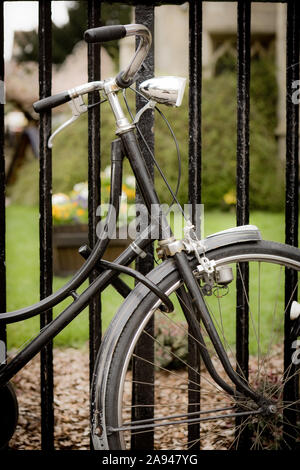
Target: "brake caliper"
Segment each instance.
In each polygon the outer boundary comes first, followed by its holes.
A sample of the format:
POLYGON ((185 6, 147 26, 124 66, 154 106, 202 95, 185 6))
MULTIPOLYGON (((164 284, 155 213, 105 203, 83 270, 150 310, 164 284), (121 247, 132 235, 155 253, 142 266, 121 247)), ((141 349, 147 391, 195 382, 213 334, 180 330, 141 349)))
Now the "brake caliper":
POLYGON ((194 274, 202 280, 202 292, 206 295, 211 295, 215 287, 218 288, 227 289, 228 284, 234 279, 232 268, 227 266, 217 267, 215 261, 208 258, 205 254, 205 247, 201 240, 197 239, 193 225, 189 221, 184 229, 185 236, 183 242, 185 249, 188 253, 194 253, 199 263, 194 274))

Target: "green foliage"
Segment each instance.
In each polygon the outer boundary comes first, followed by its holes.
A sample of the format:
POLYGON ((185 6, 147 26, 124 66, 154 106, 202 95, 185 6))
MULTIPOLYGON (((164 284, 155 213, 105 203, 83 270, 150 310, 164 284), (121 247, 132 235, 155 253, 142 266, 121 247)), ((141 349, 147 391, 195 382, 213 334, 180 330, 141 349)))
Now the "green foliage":
MULTIPOLYGON (((62 26, 58 26, 52 23, 52 51, 54 64, 61 64, 72 51, 73 48, 78 42, 83 40, 83 34, 87 27, 87 1, 76 1, 71 4, 68 9, 69 18, 69 22, 62 26)), ((16 40, 19 47, 19 52, 15 58, 20 62, 33 61, 38 62, 38 34, 35 30, 22 32, 16 40)), ((121 3, 115 3, 113 6, 103 2, 101 13, 101 25, 122 24, 130 23, 130 7, 121 3)), ((118 63, 118 41, 112 41, 108 44, 103 45, 116 63, 118 63)))
MULTIPOLYGON (((76 183, 88 180, 88 123, 87 114, 81 116, 80 120, 73 124, 55 138, 53 146, 52 158, 53 160, 53 193, 61 192, 66 193, 70 191, 76 183)), ((27 162, 20 171, 18 179, 13 187, 8 188, 8 193, 14 202, 36 205, 38 204, 38 162, 28 157, 27 162)), ((110 142, 115 138, 112 125, 113 125, 112 117, 103 111, 102 125, 103 123, 103 130, 101 138, 101 144, 102 150, 101 161, 103 170, 110 162, 110 142)), ((70 116, 65 116, 66 121, 70 116)))
MULTIPOLYGON (((236 101, 237 90, 236 85, 236 72, 230 69, 211 79, 203 80, 202 95, 202 200, 206 208, 219 207, 228 209, 233 205, 225 202, 227 195, 231 199, 235 200, 236 168, 236 136, 237 132, 236 123, 237 118, 236 101)), ((275 134, 277 89, 275 77, 274 62, 271 57, 252 61, 250 95, 251 99, 250 114, 250 203, 252 209, 282 210, 284 198, 284 172, 278 156, 275 134)), ((188 98, 186 93, 182 108, 177 110, 171 109, 163 110, 168 117, 173 127, 179 142, 182 155, 182 181, 179 193, 179 200, 183 203, 187 203, 188 197, 188 98)), ((171 139, 166 137, 166 128, 157 119, 155 128, 157 137, 156 156, 160 164, 168 176, 173 188, 176 186, 176 151, 171 139)), ((165 188, 159 183, 158 188, 159 194, 165 197, 165 188)))
MULTIPOLYGON (((236 169, 236 93, 236 75, 231 72, 226 72, 211 80, 203 81, 203 116, 202 120, 203 202, 207 207, 224 206, 224 196, 230 192, 235 194, 236 169)), ((250 110, 250 202, 252 208, 278 210, 282 208, 284 182, 280 170, 280 162, 278 156, 275 136, 276 114, 276 86, 274 68, 271 58, 252 62, 250 95, 251 99, 250 110)))
POLYGON ((183 367, 183 364, 187 362, 188 356, 188 341, 185 322, 179 323, 173 322, 161 316, 160 315, 155 324, 155 338, 156 336, 155 349, 156 359, 160 367, 172 369, 179 369, 183 367))
MULTIPOLYGON (((202 200, 206 208, 218 207, 229 210, 234 205, 235 199, 236 169, 236 93, 236 74, 229 70, 211 79, 203 80, 202 99, 202 200)), ((276 116, 276 86, 274 64, 270 57, 252 61, 251 76, 250 137, 250 201, 252 209, 282 210, 284 198, 284 172, 278 156, 275 136, 276 116)), ((88 156, 87 115, 83 115, 80 120, 55 138, 53 150, 53 192, 68 192, 78 182, 87 180, 88 164, 88 156)), ((177 109, 160 106, 172 125, 180 146, 182 161, 182 177, 178 195, 180 202, 184 204, 188 202, 188 91, 187 89, 182 107, 177 109)), ((156 113, 155 124, 155 151, 157 159, 174 190, 177 183, 177 154, 173 140, 163 120, 156 113)), ((37 180, 38 169, 37 162, 31 162, 22 168, 19 178, 10 194, 15 201, 36 204, 38 199, 37 180)), ((101 166, 103 170, 110 162, 110 142, 115 138, 113 118, 107 103, 101 107, 101 166)), ((155 173, 156 187, 162 203, 170 203, 171 197, 157 172, 155 173)), ((129 96, 132 103, 134 97, 129 96)))

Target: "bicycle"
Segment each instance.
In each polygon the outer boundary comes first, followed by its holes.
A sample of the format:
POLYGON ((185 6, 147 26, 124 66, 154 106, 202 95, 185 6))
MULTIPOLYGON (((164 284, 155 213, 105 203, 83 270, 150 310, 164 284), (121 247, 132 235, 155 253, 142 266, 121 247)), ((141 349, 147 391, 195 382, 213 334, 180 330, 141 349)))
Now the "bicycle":
MULTIPOLYGON (((151 79, 141 84, 139 92, 145 97, 145 106, 131 122, 120 104, 118 93, 132 86, 151 45, 151 34, 145 26, 132 24, 96 28, 85 31, 85 41, 93 43, 121 39, 127 36, 139 36, 140 43, 129 65, 113 79, 88 83, 36 102, 33 107, 38 113, 70 101, 74 114, 67 125, 88 109, 81 95, 96 91, 103 94, 115 117, 117 139, 112 142, 111 165, 111 200, 106 220, 93 250, 85 246, 79 250, 86 261, 70 281, 55 293, 30 307, 0 314, 0 323, 13 323, 32 317, 58 304, 68 296, 74 301, 9 362, 1 366, 0 373, 2 426, 1 431, 1 446, 7 443, 14 432, 17 418, 17 401, 10 383, 12 377, 87 306, 91 298, 112 283, 125 299, 105 333, 96 361, 91 390, 92 417, 91 430, 94 449, 126 449, 143 447, 142 441, 146 434, 152 435, 154 449, 163 441, 164 448, 191 449, 199 447, 206 449, 239 449, 246 442, 249 449, 299 449, 300 422, 298 337, 300 333, 300 306, 296 299, 297 279, 300 268, 300 251, 295 247, 263 240, 257 226, 248 225, 226 230, 199 240, 193 225, 187 220, 183 240, 175 239, 152 182, 138 145, 136 132, 140 115, 148 109, 154 109, 157 103, 180 106, 183 92, 183 82, 174 78, 151 79), (122 167, 124 157, 128 159, 151 218, 150 223, 113 263, 102 258, 115 224, 114 214, 118 214, 122 182, 122 167), (157 237, 160 262, 146 277, 129 267, 157 237), (241 327, 233 315, 236 306, 248 314, 248 324, 241 326, 249 329, 249 357, 241 358, 231 332, 241 327), (281 292, 285 268, 294 273, 295 283, 289 298, 284 299, 281 292), (79 295, 77 289, 95 268, 99 276, 79 295), (119 276, 120 272, 132 276, 139 282, 132 291, 119 276), (236 298, 237 285, 242 286, 243 297, 236 298), (144 341, 146 352, 140 352, 140 338, 144 341), (146 364, 152 365, 150 375, 146 364), (165 343, 166 331, 170 344, 165 343)), ((177 202, 176 195, 171 190, 173 201, 177 202)))

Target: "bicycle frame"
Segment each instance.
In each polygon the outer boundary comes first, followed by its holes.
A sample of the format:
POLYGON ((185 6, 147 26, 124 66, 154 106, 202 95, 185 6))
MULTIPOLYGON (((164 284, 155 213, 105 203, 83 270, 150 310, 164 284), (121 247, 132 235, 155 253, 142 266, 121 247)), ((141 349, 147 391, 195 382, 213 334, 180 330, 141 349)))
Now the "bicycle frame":
MULTIPOLYGON (((68 297, 73 297, 74 301, 50 323, 21 351, 7 364, 2 366, 0 370, 0 386, 4 385, 23 367, 50 341, 76 317, 89 303, 92 297, 102 291, 111 283, 116 286, 117 290, 125 297, 130 291, 129 287, 124 283, 115 277, 119 274, 117 270, 107 269, 103 272, 103 267, 99 263, 109 241, 105 227, 109 227, 108 232, 115 228, 115 220, 111 220, 113 216, 109 211, 104 229, 97 243, 92 251, 86 245, 79 250, 84 257, 88 256, 87 260, 79 271, 64 287, 45 299, 29 307, 0 315, 0 321, 4 323, 15 323, 39 314, 46 310, 55 306, 68 297), (79 294, 75 291, 87 278, 93 269, 99 270, 99 275, 87 288, 83 293, 79 294)), ((111 167, 111 186, 110 207, 114 209, 117 217, 119 212, 119 201, 121 196, 122 168, 124 155, 120 138, 112 142, 111 167)), ((130 244, 116 260, 115 264, 126 267, 133 262, 153 240, 151 236, 151 224, 138 238, 130 244)), ((140 181, 140 188, 144 183, 140 181)))
MULTIPOLYGON (((110 206, 119 214, 119 199, 121 195, 122 177, 122 165, 124 154, 127 156, 148 211, 152 218, 151 224, 110 266, 108 262, 103 273, 102 256, 109 242, 109 233, 115 221, 112 220, 112 212, 108 213, 103 231, 87 260, 75 276, 61 289, 45 299, 30 307, 13 312, 0 315, 0 322, 10 323, 20 321, 41 313, 58 304, 67 297, 71 296, 74 300, 64 311, 50 323, 21 351, 7 364, 1 367, 0 374, 0 386, 4 385, 23 367, 50 341, 70 323, 89 303, 92 297, 105 289, 110 283, 114 283, 123 294, 127 295, 129 291, 123 283, 116 279, 119 270, 126 271, 125 267, 132 263, 153 240, 151 236, 153 224, 159 227, 159 235, 158 239, 163 247, 172 246, 172 256, 197 310, 224 368, 225 372, 236 386, 238 391, 250 397, 266 409, 270 406, 270 402, 262 401, 261 396, 254 392, 232 367, 203 299, 203 295, 192 272, 187 255, 182 244, 176 242, 166 218, 161 209, 161 205, 141 153, 134 130, 135 126, 129 123, 123 112, 118 99, 116 86, 114 81, 108 81, 103 83, 105 92, 115 117, 117 128, 116 133, 119 137, 112 145, 111 201, 110 206), (75 291, 89 275, 94 268, 100 271, 97 278, 80 295, 75 291)), ((139 280, 144 283, 160 297, 169 311, 172 305, 146 277, 140 275, 139 280)), ((226 391, 231 394, 235 394, 234 390, 220 379, 212 364, 209 362, 209 371, 226 391)), ((196 322, 191 311, 188 320, 194 327, 194 335, 201 337, 200 326, 196 322)), ((85 258, 91 250, 85 246, 82 251, 85 258)), ((204 355, 200 347, 200 355, 204 355)))

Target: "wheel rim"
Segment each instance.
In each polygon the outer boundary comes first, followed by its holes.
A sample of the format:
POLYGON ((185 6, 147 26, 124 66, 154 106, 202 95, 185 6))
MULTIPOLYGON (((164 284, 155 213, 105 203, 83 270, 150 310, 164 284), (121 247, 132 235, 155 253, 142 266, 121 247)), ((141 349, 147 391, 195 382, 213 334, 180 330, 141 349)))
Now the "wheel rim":
MULTIPOLYGON (((271 449, 290 448, 297 443, 299 408, 298 387, 294 401, 287 401, 283 396, 290 383, 298 383, 298 369, 293 362, 284 371, 283 334, 278 325, 278 317, 283 317, 281 288, 284 281, 284 266, 300 270, 299 263, 288 258, 279 256, 253 254, 232 256, 216 262, 218 266, 235 264, 236 260, 249 261, 251 278, 256 279, 256 285, 250 280, 249 309, 249 383, 258 390, 262 389, 265 396, 274 401, 275 412, 258 413, 258 408, 249 400, 239 398, 238 403, 216 387, 208 373, 202 369, 200 374, 194 370, 195 381, 188 377, 187 373, 176 367, 183 365, 189 369, 180 349, 181 345, 168 345, 166 341, 166 331, 168 327, 180 339, 183 333, 187 337, 187 331, 177 313, 177 318, 164 314, 157 309, 159 302, 146 314, 144 325, 155 310, 156 328, 155 349, 161 365, 155 359, 156 376, 155 393, 155 408, 150 402, 147 407, 155 409, 155 421, 135 423, 134 433, 144 435, 151 432, 154 423, 155 448, 167 449, 196 448, 201 441, 201 449, 227 449, 245 447, 252 449, 271 449), (187 428, 198 427, 198 415, 201 419, 200 428, 200 437, 182 446, 182 442, 190 433, 187 428), (194 394, 195 405, 187 406, 188 388, 190 394, 194 394), (271 323, 273 331, 266 336, 266 325, 270 328, 271 323), (198 379, 201 375, 201 393, 198 392, 198 379), (275 295, 268 295, 275 285, 275 295), (162 417, 169 416, 167 426, 162 417), (272 300, 273 310, 266 306, 272 300), (177 421, 183 422, 180 426, 171 423, 177 421), (169 442, 164 436, 169 433, 169 442), (238 412, 240 417, 232 416, 238 412), (207 412, 214 409, 214 414, 207 412), (273 275, 276 267, 277 275, 273 275), (253 309, 256 301, 257 308, 253 309), (259 346, 254 347, 255 341, 259 346), (173 369, 169 369, 172 362, 173 369), (195 399, 198 394, 200 400, 195 399), (199 402, 201 411, 199 415, 199 402)), ((119 393, 118 423, 114 428, 119 435, 122 447, 126 448, 131 445, 130 431, 125 428, 130 427, 132 408, 130 402, 132 397, 131 382, 132 372, 123 371, 119 393)), ((235 343, 232 338, 233 323, 226 325, 228 315, 222 305, 225 297, 216 298, 216 291, 210 306, 210 310, 229 354, 235 362, 235 343), (218 310, 219 318, 215 317, 218 310)), ((148 362, 143 358, 137 358, 134 352, 134 346, 141 333, 141 328, 136 333, 132 346, 125 360, 126 368, 132 362, 131 355, 142 366, 148 362)), ((217 370, 222 377, 226 377, 217 361, 214 357, 217 370)), ((179 286, 179 281, 168 289, 168 294, 175 291, 179 286)), ((232 310, 232 301, 227 301, 227 312, 232 310)), ((137 410, 143 407, 138 403, 134 405, 137 410)), ((231 287, 231 298, 236 288, 231 287)), ((296 348, 292 352, 297 359, 296 348)), ((240 268, 238 264, 235 275, 240 268)), ((142 336, 149 335, 143 331, 142 336)))

